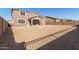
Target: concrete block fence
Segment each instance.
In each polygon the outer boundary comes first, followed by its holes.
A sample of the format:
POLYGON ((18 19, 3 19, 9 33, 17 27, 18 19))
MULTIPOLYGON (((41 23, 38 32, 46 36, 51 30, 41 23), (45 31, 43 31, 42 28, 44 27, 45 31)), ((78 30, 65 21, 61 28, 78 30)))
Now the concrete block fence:
POLYGON ((47 22, 46 20, 46 25, 75 25, 79 24, 79 21, 64 21, 56 22, 49 20, 47 22))
POLYGON ((0 36, 4 33, 8 26, 8 22, 6 21, 1 17, 0 18, 0 36))

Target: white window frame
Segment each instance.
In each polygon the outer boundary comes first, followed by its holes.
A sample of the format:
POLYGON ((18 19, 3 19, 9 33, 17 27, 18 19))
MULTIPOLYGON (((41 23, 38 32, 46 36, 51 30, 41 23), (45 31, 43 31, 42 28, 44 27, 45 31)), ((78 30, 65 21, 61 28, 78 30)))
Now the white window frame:
POLYGON ((25 15, 20 15, 22 14, 20 13, 25 11, 19 11, 19 16, 26 16, 26 12, 25 13, 25 15))
POLYGON ((26 25, 27 23, 26 19, 22 18, 17 18, 17 25, 18 24, 22 25, 26 25), (18 21, 21 20, 25 20, 25 23, 19 23, 18 21))

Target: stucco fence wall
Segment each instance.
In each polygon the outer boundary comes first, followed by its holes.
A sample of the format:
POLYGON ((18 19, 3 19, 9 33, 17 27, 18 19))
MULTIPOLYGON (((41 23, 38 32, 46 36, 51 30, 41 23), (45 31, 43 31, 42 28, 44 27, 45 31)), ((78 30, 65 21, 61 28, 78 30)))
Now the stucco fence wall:
POLYGON ((79 21, 62 21, 58 22, 54 21, 56 22, 48 20, 47 22, 46 20, 46 25, 75 25, 79 24, 79 21))
POLYGON ((8 26, 8 22, 6 21, 1 17, 0 18, 0 38, 3 33, 4 33, 8 26))

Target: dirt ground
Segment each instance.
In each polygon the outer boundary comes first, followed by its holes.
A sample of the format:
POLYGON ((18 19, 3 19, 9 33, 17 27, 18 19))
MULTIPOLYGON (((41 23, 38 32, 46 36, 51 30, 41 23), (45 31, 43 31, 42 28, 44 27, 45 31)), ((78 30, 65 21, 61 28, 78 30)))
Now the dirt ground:
POLYGON ((53 33, 66 29, 71 27, 73 26, 65 25, 46 25, 44 26, 30 26, 32 27, 28 26, 27 27, 23 26, 17 26, 19 27, 16 26, 12 27, 12 31, 14 35, 15 41, 19 43, 20 42, 27 42, 41 37, 46 36, 53 33))

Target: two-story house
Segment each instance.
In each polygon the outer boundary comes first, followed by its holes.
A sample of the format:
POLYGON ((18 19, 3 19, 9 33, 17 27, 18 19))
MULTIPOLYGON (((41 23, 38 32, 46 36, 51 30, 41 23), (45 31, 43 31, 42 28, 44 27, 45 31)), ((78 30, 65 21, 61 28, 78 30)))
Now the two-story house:
POLYGON ((13 10, 12 8, 12 14, 11 14, 12 16, 12 20, 10 22, 12 25, 17 26, 25 26, 30 25, 28 26, 37 25, 44 25, 45 23, 45 17, 43 16, 41 16, 37 13, 30 12, 28 11, 24 11, 18 10, 14 8, 13 10))

